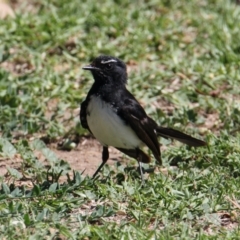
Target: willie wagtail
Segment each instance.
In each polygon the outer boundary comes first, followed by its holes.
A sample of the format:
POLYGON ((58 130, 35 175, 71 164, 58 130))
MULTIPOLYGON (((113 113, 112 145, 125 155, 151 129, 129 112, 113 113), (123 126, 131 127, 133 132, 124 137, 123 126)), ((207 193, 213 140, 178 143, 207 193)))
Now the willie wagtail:
POLYGON ((85 100, 81 105, 80 118, 82 126, 90 131, 99 142, 103 145, 102 158, 102 162, 92 177, 95 177, 107 161, 109 157, 108 147, 112 146, 127 155, 137 160, 139 164, 142 181, 143 177, 141 163, 149 163, 151 159, 146 153, 141 150, 141 147, 146 146, 151 150, 157 162, 161 165, 161 156, 160 147, 158 141, 158 137, 170 138, 175 139, 190 146, 198 147, 207 145, 204 141, 192 137, 175 129, 162 127, 157 124, 153 119, 148 116, 142 107, 132 94, 126 89, 127 79, 127 71, 125 63, 117 58, 110 56, 99 56, 88 66, 83 67, 84 70, 90 70, 94 78, 94 82, 85 100))

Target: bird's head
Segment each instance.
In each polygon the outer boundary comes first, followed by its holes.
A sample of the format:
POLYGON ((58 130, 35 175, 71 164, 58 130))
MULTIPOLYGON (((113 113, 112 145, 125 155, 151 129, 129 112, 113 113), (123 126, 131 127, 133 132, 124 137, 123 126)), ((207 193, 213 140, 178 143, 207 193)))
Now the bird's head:
POLYGON ((102 55, 96 58, 95 58, 91 64, 84 67, 82 68, 85 70, 90 70, 96 82, 104 84, 108 83, 119 84, 126 84, 127 82, 127 75, 126 66, 124 62, 117 58, 115 57, 102 55))

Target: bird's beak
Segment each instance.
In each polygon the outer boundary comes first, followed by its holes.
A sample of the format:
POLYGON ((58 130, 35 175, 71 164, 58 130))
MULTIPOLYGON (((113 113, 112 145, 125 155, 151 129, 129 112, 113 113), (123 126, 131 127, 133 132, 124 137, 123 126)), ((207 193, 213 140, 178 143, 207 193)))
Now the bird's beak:
POLYGON ((90 64, 90 65, 85 66, 81 69, 87 70, 91 70, 90 71, 94 70, 98 70, 100 69, 96 67, 90 64))

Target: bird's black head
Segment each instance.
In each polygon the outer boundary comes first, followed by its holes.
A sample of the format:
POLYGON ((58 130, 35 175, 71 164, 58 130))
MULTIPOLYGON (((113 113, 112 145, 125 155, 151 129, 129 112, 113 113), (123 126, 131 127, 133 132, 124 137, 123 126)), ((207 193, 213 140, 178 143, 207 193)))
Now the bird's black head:
POLYGON ((100 84, 108 84, 106 83, 118 85, 119 84, 126 84, 127 82, 127 75, 126 66, 124 62, 117 58, 116 57, 101 55, 93 60, 93 62, 89 65, 82 68, 85 70, 90 70, 95 80, 95 82, 97 82, 100 84))

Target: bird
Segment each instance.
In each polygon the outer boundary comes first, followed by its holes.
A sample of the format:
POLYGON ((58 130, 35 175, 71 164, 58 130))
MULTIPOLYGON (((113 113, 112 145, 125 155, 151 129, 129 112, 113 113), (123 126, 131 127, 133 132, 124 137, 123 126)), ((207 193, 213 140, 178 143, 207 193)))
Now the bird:
POLYGON ((141 148, 145 146, 149 148, 158 164, 162 165, 160 146, 158 141, 158 137, 168 138, 177 140, 187 145, 195 147, 206 146, 206 142, 191 136, 172 128, 159 126, 152 118, 147 115, 144 109, 133 95, 126 88, 128 78, 126 65, 123 61, 116 57, 105 55, 99 55, 88 65, 81 69, 90 71, 94 79, 93 84, 89 91, 85 100, 81 103, 80 114, 80 119, 82 127, 88 130, 102 145, 102 162, 93 175, 94 179, 106 163, 109 157, 109 146, 111 146, 128 156, 137 160, 139 166, 142 182, 143 176, 142 163, 151 163, 151 157, 144 152, 141 148))

